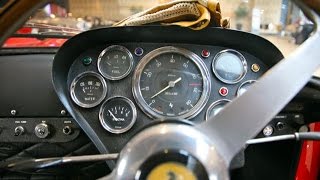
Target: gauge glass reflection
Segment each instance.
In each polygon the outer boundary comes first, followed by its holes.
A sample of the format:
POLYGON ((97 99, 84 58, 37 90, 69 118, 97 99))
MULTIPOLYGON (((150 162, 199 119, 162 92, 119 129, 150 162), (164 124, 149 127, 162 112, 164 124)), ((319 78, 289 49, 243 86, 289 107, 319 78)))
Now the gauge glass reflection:
POLYGON ((70 91, 71 97, 74 102, 81 107, 86 108, 90 108, 96 106, 102 102, 106 95, 107 91, 107 86, 105 80, 98 74, 94 72, 86 72, 82 74, 81 74, 75 78, 72 82, 70 87, 70 91))
POLYGON ((247 64, 245 58, 238 52, 234 50, 224 50, 226 51, 222 51, 216 55, 213 61, 212 66, 213 71, 217 78, 223 82, 230 84, 233 84, 238 82, 242 80, 242 79, 245 75, 247 71, 247 64))
POLYGON ((106 78, 110 80, 117 80, 121 79, 125 77, 131 72, 133 64, 133 59, 132 55, 129 50, 122 46, 115 45, 107 48, 101 52, 98 58, 98 69, 101 74, 106 78))

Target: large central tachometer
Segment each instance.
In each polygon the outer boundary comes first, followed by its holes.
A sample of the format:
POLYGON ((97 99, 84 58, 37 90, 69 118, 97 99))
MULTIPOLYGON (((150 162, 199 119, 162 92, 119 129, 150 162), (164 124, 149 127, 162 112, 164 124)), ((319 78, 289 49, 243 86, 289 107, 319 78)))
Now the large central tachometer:
POLYGON ((144 58, 142 58, 136 69, 133 80, 133 93, 136 100, 141 109, 149 115, 155 118, 189 118, 193 117, 199 113, 205 105, 209 97, 210 89, 210 83, 208 79, 209 75, 207 68, 200 57, 190 51, 183 49, 169 46, 156 49, 147 54, 144 58))

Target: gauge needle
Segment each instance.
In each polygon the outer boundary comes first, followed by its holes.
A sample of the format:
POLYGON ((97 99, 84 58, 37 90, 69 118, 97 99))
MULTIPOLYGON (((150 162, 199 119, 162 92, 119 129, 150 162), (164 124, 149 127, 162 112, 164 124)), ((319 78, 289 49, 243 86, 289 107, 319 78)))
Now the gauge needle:
POLYGON ((117 119, 109 109, 108 111, 114 119, 115 121, 119 121, 118 118, 117 119))
POLYGON ((151 97, 151 99, 152 99, 160 94, 170 88, 174 87, 176 83, 177 83, 183 79, 180 77, 176 80, 174 81, 169 81, 168 86, 167 86, 151 97))

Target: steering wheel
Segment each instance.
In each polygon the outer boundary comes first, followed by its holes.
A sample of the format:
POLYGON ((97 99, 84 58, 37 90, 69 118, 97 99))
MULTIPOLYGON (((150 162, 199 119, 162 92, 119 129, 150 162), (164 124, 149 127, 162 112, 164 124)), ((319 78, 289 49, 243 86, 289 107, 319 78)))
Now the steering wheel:
MULTIPOLYGON (((308 5, 315 10, 309 9, 302 1, 295 1, 309 18, 314 22, 316 29, 313 36, 310 38, 286 59, 281 61, 271 69, 256 83, 244 94, 230 103, 219 113, 211 119, 200 124, 194 125, 180 121, 166 121, 146 128, 132 138, 122 150, 119 157, 117 164, 112 173, 101 179, 152 179, 166 176, 175 177, 183 177, 193 179, 229 179, 229 167, 232 159, 245 145, 247 140, 253 137, 290 101, 309 80, 315 70, 319 67, 320 61, 320 31, 318 27, 320 23, 319 12, 315 12, 316 7, 308 5)), ((0 39, 0 44, 7 36, 12 28, 5 30, 0 27, 0 32, 6 32, 0 39)), ((29 2, 30 9, 37 7, 44 2, 36 2, 32 7, 29 2)))
POLYGON ((252 138, 291 100, 308 81, 315 70, 319 67, 320 61, 320 31, 317 26, 320 22, 320 15, 309 9, 301 1, 295 1, 304 12, 316 25, 316 29, 313 36, 306 41, 299 49, 286 59, 282 60, 271 69, 243 95, 227 105, 224 109, 210 120, 194 126, 189 124, 173 122, 165 122, 146 128, 131 139, 121 152, 116 166, 110 175, 102 179, 147 179, 166 177, 177 177, 205 179, 229 179, 229 167, 232 159, 245 145, 247 140, 252 138))

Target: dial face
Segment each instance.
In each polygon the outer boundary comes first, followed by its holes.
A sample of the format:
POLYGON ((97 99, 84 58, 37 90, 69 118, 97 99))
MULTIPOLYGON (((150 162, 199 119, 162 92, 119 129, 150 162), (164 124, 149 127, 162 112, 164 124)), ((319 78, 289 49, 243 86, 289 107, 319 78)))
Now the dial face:
POLYGON ((99 74, 92 72, 87 72, 82 74, 81 74, 74 79, 71 84, 70 91, 71 97, 74 102, 78 105, 85 108, 90 108, 95 106, 101 103, 101 101, 105 98, 107 90, 106 82, 105 81, 99 74))
POLYGON ((196 55, 186 50, 182 50, 170 47, 163 47, 165 48, 160 48, 149 53, 139 64, 137 70, 138 81, 134 87, 134 94, 143 109, 156 118, 176 117, 183 118, 187 118, 193 115, 203 107, 207 100, 209 88, 205 65, 201 64, 202 59, 195 59, 196 55))
POLYGON ((217 78, 224 82, 229 84, 233 84, 238 82, 242 80, 242 79, 245 75, 247 71, 247 64, 245 59, 239 52, 232 50, 226 50, 221 52, 216 55, 213 61, 212 66, 213 71, 217 78))
POLYGON ((100 110, 99 117, 102 126, 107 130, 112 133, 116 133, 117 134, 125 132, 129 130, 133 125, 135 123, 137 114, 136 109, 132 101, 124 97, 113 97, 115 98, 108 99, 102 106, 100 110))
POLYGON ((237 96, 241 96, 242 94, 246 92, 251 85, 257 81, 253 80, 248 80, 250 81, 246 81, 240 85, 237 91, 237 96))
POLYGON ((219 100, 211 104, 207 110, 206 115, 206 120, 210 120, 208 119, 212 116, 214 116, 220 112, 226 104, 230 102, 230 100, 226 99, 221 99, 223 100, 219 100))
POLYGON ((98 68, 100 73, 106 78, 112 80, 118 80, 123 78, 127 76, 131 71, 133 64, 133 59, 131 54, 129 50, 122 46, 116 46, 111 46, 102 51, 98 59, 98 68))

